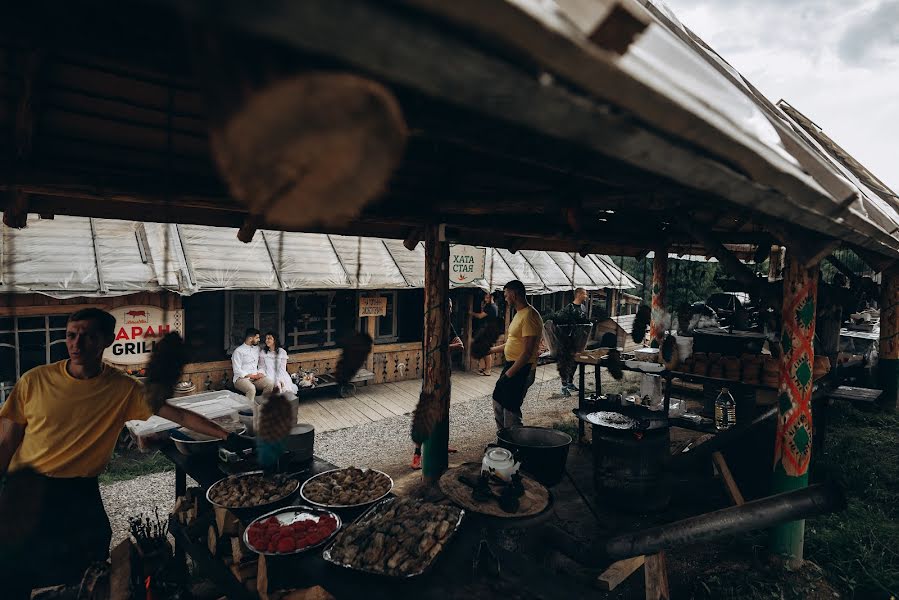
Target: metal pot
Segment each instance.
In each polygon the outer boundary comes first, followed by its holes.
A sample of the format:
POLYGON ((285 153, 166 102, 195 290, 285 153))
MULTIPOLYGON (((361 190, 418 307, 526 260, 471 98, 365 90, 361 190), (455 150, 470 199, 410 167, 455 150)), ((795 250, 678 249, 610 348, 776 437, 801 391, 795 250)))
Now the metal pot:
POLYGON ((512 451, 521 463, 521 469, 531 475, 543 485, 552 486, 560 482, 564 474, 567 457, 572 438, 563 432, 549 428, 537 427, 520 427, 509 429, 502 429, 497 434, 497 444, 512 451))
MULTIPOLYGON (((170 437, 179 451, 186 456, 216 454, 223 440, 213 438, 182 428, 171 432, 170 437)), ((225 428, 242 436, 246 431, 246 427, 240 424, 225 428)))

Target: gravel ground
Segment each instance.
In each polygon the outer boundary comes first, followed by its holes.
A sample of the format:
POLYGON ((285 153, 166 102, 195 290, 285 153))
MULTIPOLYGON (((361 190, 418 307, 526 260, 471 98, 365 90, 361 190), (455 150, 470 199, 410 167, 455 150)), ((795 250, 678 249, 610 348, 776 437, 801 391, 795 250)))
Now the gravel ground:
MULTIPOLYGON (((316 435, 315 446, 316 454, 335 464, 378 467, 396 478, 411 474, 408 465, 413 449, 409 436, 411 417, 406 415, 316 435)), ((113 545, 128 534, 128 517, 142 512, 151 513, 158 506, 160 513, 168 512, 174 500, 174 471, 143 476, 102 486, 101 491, 113 531, 113 545)), ((492 399, 488 396, 450 406, 450 445, 460 450, 454 461, 480 456, 486 443, 494 438, 495 428, 492 412, 492 399)), ((538 380, 531 388, 523 406, 525 424, 550 425, 561 420, 573 420, 570 410, 576 406, 576 396, 565 398, 559 396, 559 378, 538 380)), ((604 390, 610 392, 615 390, 608 388, 604 380, 604 390)))

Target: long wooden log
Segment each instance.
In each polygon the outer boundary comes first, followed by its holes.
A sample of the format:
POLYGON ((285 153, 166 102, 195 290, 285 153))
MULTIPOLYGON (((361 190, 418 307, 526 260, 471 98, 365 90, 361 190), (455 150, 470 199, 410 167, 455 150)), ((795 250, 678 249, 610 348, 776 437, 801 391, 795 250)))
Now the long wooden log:
POLYGON ((449 245, 440 240, 438 226, 427 226, 425 236, 425 263, 424 372, 420 404, 426 400, 433 403, 441 412, 439 421, 423 444, 422 464, 424 478, 435 483, 448 466, 450 385, 448 297, 449 287, 449 245))

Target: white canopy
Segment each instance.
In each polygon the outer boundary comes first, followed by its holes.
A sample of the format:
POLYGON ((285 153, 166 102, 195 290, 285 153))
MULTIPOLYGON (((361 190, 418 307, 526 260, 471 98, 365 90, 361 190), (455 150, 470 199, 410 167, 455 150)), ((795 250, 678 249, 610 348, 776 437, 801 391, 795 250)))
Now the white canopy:
MULTIPOLYGON (((42 293, 56 298, 117 295, 166 289, 185 295, 204 291, 233 290, 405 289, 424 286, 424 250, 421 244, 409 252, 399 240, 260 230, 249 244, 239 242, 236 229, 189 225, 172 225, 63 216, 48 220, 30 214, 27 229, 19 230, 3 227, 0 239, 0 293, 42 293)), ((612 263, 608 257, 599 255, 579 256, 556 252, 524 251, 513 253, 507 250, 487 248, 485 277, 460 286, 499 289, 510 279, 521 279, 530 294, 544 294, 580 287, 593 290, 606 288, 631 289, 638 283, 612 263)))

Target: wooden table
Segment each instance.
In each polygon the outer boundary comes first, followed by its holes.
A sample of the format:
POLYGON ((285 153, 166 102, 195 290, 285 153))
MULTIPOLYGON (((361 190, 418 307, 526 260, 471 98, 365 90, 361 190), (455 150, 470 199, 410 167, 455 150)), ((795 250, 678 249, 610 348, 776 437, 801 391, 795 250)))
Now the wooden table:
MULTIPOLYGON (((361 594, 370 599, 394 599, 401 597, 442 600, 464 597, 464 588, 468 585, 484 585, 484 575, 474 574, 472 561, 484 543, 501 559, 503 579, 516 585, 525 585, 548 597, 586 597, 591 590, 572 581, 570 577, 553 577, 525 558, 505 550, 494 540, 496 532, 509 527, 509 521, 515 521, 516 527, 526 528, 531 524, 539 524, 546 516, 528 519, 499 519, 468 512, 460 529, 443 554, 439 556, 430 572, 412 579, 398 580, 356 572, 330 564, 321 557, 321 549, 298 555, 279 557, 265 557, 265 567, 270 589, 293 589, 320 585, 337 598, 359 598, 361 594)), ((211 555, 205 541, 205 532, 215 516, 207 510, 192 527, 184 527, 174 519, 170 519, 170 530, 182 552, 188 554, 230 600, 248 600, 256 598, 239 583, 225 563, 211 555)), ((224 476, 214 457, 187 457, 168 447, 163 452, 176 466, 176 489, 183 494, 188 474, 205 489, 224 476)), ((316 456, 305 465, 306 469, 296 476, 303 481, 315 474, 335 467, 330 463, 316 456)), ((337 511, 347 524, 355 519, 362 511, 355 512, 337 511)), ((583 510, 585 519, 590 519, 588 511, 583 510)))

